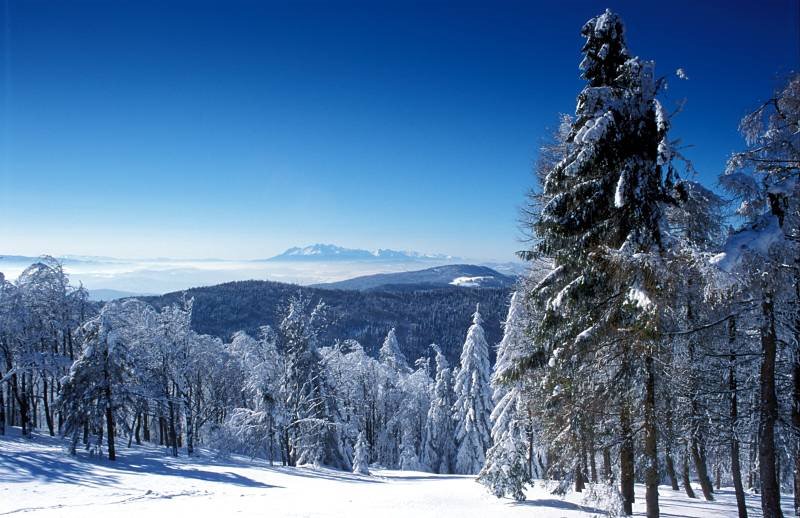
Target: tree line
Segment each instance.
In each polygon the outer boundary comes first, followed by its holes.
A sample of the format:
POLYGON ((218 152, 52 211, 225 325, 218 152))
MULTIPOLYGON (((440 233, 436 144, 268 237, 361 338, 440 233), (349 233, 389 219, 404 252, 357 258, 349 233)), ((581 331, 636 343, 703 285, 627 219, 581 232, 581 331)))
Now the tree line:
POLYGON ((490 442, 489 350, 478 309, 473 316, 457 369, 451 369, 441 347, 431 343, 430 354, 409 363, 394 329, 389 330, 375 358, 353 339, 324 342, 322 337, 331 320, 324 302, 313 303, 300 292, 289 299, 278 326, 262 326, 255 335, 237 331, 228 341, 192 329, 193 298, 186 298, 158 309, 136 298, 109 302, 98 309, 87 302, 85 289, 72 287, 59 261, 46 257, 27 268, 13 284, 3 278, 0 295, 0 344, 5 366, 2 372, 0 432, 5 433, 5 424, 20 426, 24 437, 45 426, 48 434, 64 436, 69 453, 85 450, 115 460, 121 445, 157 444, 172 456, 194 454, 201 445, 223 454, 242 453, 291 466, 314 464, 367 473, 370 465, 442 473, 478 473, 490 442))

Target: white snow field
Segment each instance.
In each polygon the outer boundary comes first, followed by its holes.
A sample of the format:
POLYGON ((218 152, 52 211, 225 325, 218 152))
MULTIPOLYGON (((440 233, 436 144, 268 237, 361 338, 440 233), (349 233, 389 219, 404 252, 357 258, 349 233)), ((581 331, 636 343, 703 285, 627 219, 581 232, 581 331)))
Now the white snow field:
MULTIPOLYGON (((551 494, 539 485, 528 492, 528 501, 519 503, 491 496, 470 476, 448 476, 417 472, 375 470, 372 476, 362 476, 321 468, 295 468, 271 467, 265 462, 239 457, 218 461, 206 452, 192 458, 166 456, 163 450, 149 447, 119 448, 118 460, 113 462, 80 452, 76 459, 63 452, 61 441, 40 435, 31 440, 21 440, 17 429, 11 429, 8 436, 0 437, 0 516, 73 517, 121 517, 168 516, 179 518, 246 516, 268 517, 481 518, 491 517, 568 518, 606 515, 590 503, 583 502, 580 495, 572 494, 563 499, 551 494)), ((732 491, 722 489, 716 502, 693 501, 663 486, 661 490, 662 517, 718 517, 737 516, 732 491)), ((643 487, 637 486, 636 515, 644 515, 643 487)), ((758 497, 748 497, 750 517, 760 516, 758 497)), ((788 496, 785 502, 787 515, 790 509, 788 496)))

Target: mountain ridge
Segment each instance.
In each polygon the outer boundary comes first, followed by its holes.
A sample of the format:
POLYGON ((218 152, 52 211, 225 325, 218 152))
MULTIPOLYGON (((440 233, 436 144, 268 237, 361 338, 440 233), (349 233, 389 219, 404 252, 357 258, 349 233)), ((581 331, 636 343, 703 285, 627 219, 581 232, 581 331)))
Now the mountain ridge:
POLYGON ((362 291, 380 289, 391 287, 397 289, 402 286, 425 288, 452 286, 466 288, 510 288, 516 284, 516 277, 505 275, 489 267, 469 264, 453 264, 432 267, 420 270, 391 273, 383 273, 360 276, 340 281, 314 284, 310 287, 325 289, 337 289, 362 291))
POLYGON ((261 261, 278 261, 395 261, 399 262, 414 261, 455 261, 456 257, 444 254, 427 254, 414 251, 405 251, 380 248, 372 251, 364 249, 342 247, 338 245, 317 243, 303 247, 292 247, 277 255, 261 261))

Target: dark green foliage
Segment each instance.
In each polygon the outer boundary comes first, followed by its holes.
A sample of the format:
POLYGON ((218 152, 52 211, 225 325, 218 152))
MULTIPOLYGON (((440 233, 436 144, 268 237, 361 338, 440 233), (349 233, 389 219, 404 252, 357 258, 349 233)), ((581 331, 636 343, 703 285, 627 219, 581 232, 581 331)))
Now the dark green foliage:
MULTIPOLYGON (((321 332, 320 345, 330 345, 337 339, 354 339, 360 342, 369 355, 375 357, 383 340, 390 329, 394 327, 403 351, 410 360, 430 355, 429 343, 438 343, 451 363, 456 364, 476 304, 480 303, 487 339, 490 344, 497 344, 502 336, 500 324, 506 313, 510 289, 445 287, 432 289, 416 289, 408 288, 366 292, 319 289, 266 281, 242 281, 187 290, 186 295, 194 299, 192 326, 198 333, 211 334, 228 341, 234 332, 242 330, 255 335, 261 325, 269 325, 276 329, 283 316, 290 298, 300 293, 309 300, 325 302, 332 322, 321 332)), ((177 302, 183 298, 182 291, 161 296, 141 298, 158 309, 177 302)), ((494 355, 494 348, 490 346, 490 354, 494 355)))

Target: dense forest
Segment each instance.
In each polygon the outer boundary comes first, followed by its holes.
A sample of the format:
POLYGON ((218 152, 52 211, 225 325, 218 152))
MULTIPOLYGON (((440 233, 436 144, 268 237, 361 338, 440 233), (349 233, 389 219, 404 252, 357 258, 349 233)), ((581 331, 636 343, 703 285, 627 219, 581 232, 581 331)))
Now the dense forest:
POLYGON ((299 294, 310 300, 324 302, 328 310, 330 321, 319 337, 322 343, 332 344, 336 340, 353 339, 358 341, 370 355, 375 356, 384 338, 390 329, 394 328, 405 355, 411 358, 432 357, 430 343, 437 343, 450 362, 456 362, 476 304, 480 304, 484 317, 487 340, 492 344, 498 343, 502 335, 501 323, 507 310, 511 290, 503 288, 423 287, 404 285, 382 287, 378 290, 363 291, 321 289, 267 281, 242 281, 172 293, 157 297, 145 297, 141 299, 159 309, 179 302, 185 297, 193 299, 192 326, 195 331, 228 340, 237 330, 255 334, 262 325, 277 326, 284 315, 290 299, 299 294))

